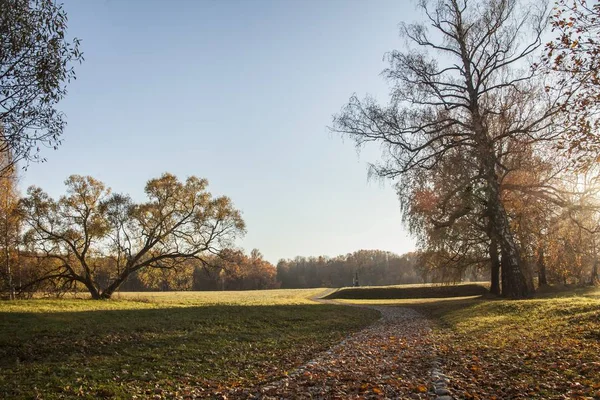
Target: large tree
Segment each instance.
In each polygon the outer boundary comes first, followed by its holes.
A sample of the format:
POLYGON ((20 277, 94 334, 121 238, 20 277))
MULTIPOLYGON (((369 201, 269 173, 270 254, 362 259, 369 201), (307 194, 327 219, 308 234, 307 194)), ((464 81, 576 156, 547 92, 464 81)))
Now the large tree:
MULTIPOLYGON (((56 108, 57 104, 67 93, 66 86, 75 76, 72 64, 83 61, 78 39, 68 40, 66 35, 67 17, 62 5, 52 0, 0 0, 0 153, 11 152, 13 164, 22 159, 26 162, 43 160, 39 153, 41 146, 56 148, 60 143, 60 138, 65 125, 63 114, 56 108)), ((0 172, 7 171, 10 166, 5 166, 0 172)))
POLYGON ((192 259, 205 264, 211 256, 217 255, 246 230, 239 211, 234 208, 228 197, 213 198, 207 189, 207 180, 191 177, 183 183, 171 174, 165 174, 158 178, 148 181, 145 190, 148 200, 142 203, 135 203, 129 197, 119 194, 111 194, 104 184, 92 178, 74 175, 66 180, 67 194, 56 201, 38 187, 29 188, 27 197, 22 200, 25 227, 29 228, 25 236, 29 253, 45 260, 45 274, 39 279, 54 280, 68 284, 83 284, 94 299, 109 298, 131 274, 148 268, 165 269, 176 269, 192 259))
POLYGON ((434 2, 422 1, 418 3, 428 21, 429 27, 424 23, 401 25, 401 32, 407 43, 404 51, 391 51, 388 56, 390 67, 383 72, 391 86, 391 103, 384 107, 369 97, 362 101, 354 95, 334 120, 333 130, 353 138, 359 147, 372 141, 383 145, 384 161, 372 167, 374 174, 396 180, 399 187, 412 185, 413 170, 432 170, 458 150, 473 159, 472 186, 481 190, 492 235, 496 238, 501 251, 504 276, 503 295, 516 298, 528 296, 531 292, 522 267, 521 256, 501 196, 499 172, 503 167, 501 160, 505 141, 527 144, 554 139, 552 127, 559 108, 557 97, 552 98, 544 90, 543 78, 537 68, 530 68, 527 60, 542 48, 541 36, 547 21, 546 1, 526 2, 515 0, 442 0, 434 2), (430 35, 430 26, 436 32, 430 35))

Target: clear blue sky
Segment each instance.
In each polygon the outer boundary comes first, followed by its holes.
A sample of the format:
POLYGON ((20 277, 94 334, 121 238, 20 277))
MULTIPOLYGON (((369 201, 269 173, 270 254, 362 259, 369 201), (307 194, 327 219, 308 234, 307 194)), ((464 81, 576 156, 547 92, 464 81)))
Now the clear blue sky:
POLYGON ((369 93, 385 101, 388 89, 379 74, 386 65, 382 59, 384 52, 403 46, 398 36, 398 22, 417 19, 413 1, 399 0, 149 1, 92 1, 70 0, 64 3, 69 16, 69 34, 81 38, 86 62, 77 68, 77 76, 60 108, 66 113, 68 124, 60 150, 43 152, 49 162, 31 165, 22 178, 22 186, 38 185, 55 197, 63 193, 63 180, 71 174, 91 175, 103 181, 115 191, 128 193, 142 201, 144 182, 168 170, 182 178, 192 175, 208 178, 212 193, 229 195, 246 219, 248 234, 239 244, 247 250, 258 247, 270 262, 299 255, 337 255, 364 248, 406 252, 415 246, 402 227, 398 201, 391 185, 367 180, 366 164, 379 158, 379 149, 369 149, 358 155, 352 143, 328 132, 326 127, 354 91, 361 95, 369 93))

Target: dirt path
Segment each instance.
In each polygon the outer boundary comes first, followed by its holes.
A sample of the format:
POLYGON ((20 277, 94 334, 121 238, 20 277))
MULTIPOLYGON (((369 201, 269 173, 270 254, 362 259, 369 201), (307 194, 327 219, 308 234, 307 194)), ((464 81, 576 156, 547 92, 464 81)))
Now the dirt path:
MULTIPOLYGON (((406 308, 382 306, 368 306, 381 312, 382 318, 370 326, 350 336, 341 343, 294 371, 288 376, 278 381, 267 384, 257 389, 240 389, 229 394, 226 398, 285 399, 434 399, 439 398, 432 391, 432 370, 435 371, 435 358, 429 333, 431 329, 428 320, 416 311, 406 308)), ((318 300, 322 302, 331 302, 326 300, 318 300)))

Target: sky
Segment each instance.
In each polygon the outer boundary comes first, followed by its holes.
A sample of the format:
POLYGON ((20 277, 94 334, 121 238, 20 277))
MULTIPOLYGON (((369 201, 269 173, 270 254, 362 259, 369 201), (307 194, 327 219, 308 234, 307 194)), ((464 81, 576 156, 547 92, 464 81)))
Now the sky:
POLYGON ((362 249, 378 249, 401 253, 414 249, 414 242, 403 228, 398 200, 391 183, 368 179, 367 165, 381 157, 377 146, 358 153, 352 142, 328 131, 333 115, 340 110, 352 94, 371 95, 385 102, 389 88, 379 74, 385 67, 384 52, 403 47, 397 27, 401 21, 411 22, 419 17, 411 0, 251 0, 103 1, 64 0, 70 35, 80 38, 86 62, 76 67, 77 79, 69 87, 69 93, 59 106, 68 122, 60 149, 43 151, 47 163, 30 165, 21 180, 22 190, 31 185, 39 186, 56 198, 64 192, 64 181, 70 174, 91 175, 111 187, 113 191, 130 194, 135 200, 143 201, 145 181, 168 171, 183 179, 192 174, 209 180, 209 190, 216 195, 228 195, 242 212, 248 232, 237 244, 248 251, 257 247, 270 262, 297 256, 339 255, 362 249))

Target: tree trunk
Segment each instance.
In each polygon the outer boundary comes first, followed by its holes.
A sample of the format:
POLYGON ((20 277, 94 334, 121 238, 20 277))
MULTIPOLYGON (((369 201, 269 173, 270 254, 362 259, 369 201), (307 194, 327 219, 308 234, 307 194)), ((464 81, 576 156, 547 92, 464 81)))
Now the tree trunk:
POLYGON ((480 148, 480 160, 486 181, 487 197, 487 211, 490 223, 490 235, 497 238, 502 254, 502 295, 511 298, 524 298, 531 296, 532 290, 528 284, 521 263, 520 253, 512 232, 506 211, 502 202, 499 181, 496 172, 496 158, 493 146, 481 121, 477 117, 475 125, 480 148))
POLYGON ((492 234, 498 238, 499 243, 502 253, 502 270, 503 278, 502 295, 511 298, 524 298, 531 295, 531 291, 527 284, 526 277, 522 270, 520 255, 511 230, 506 212, 500 198, 500 192, 498 183, 495 172, 488 175, 488 205, 492 227, 492 234))
POLYGON ((88 290, 92 298, 92 299, 96 299, 96 300, 101 298, 100 292, 99 291, 94 284, 89 278, 87 279, 78 279, 78 281, 84 284, 88 290))
POLYGON ((88 289, 91 295, 92 299, 97 300, 102 298, 99 292, 96 288, 89 288, 88 286, 88 289))
POLYGON ((99 299, 110 299, 113 294, 130 275, 131 273, 130 269, 126 268, 106 289, 104 289, 100 295, 99 299))
POLYGON ((3 217, 3 225, 4 231, 2 232, 3 238, 4 261, 5 265, 5 269, 10 300, 15 300, 15 290, 12 277, 10 254, 11 242, 10 238, 11 234, 11 227, 10 208, 9 187, 10 183, 7 183, 7 187, 1 188, 4 190, 3 209, 4 214, 3 217))
POLYGON ((500 289, 500 281, 499 283, 500 275, 500 261, 498 251, 498 244, 496 238, 492 237, 490 241, 489 249, 489 253, 491 264, 491 284, 490 291, 492 294, 499 295, 501 294, 500 289))
POLYGON ((9 299, 13 301, 16 297, 15 288, 13 280, 11 267, 9 262, 7 266, 8 285, 9 287, 9 299))
POLYGON ((478 144, 478 153, 481 170, 486 185, 487 211, 489 222, 489 236, 497 238, 502 256, 502 295, 511 298, 524 298, 531 296, 531 291, 521 265, 520 253, 512 232, 506 211, 502 202, 499 180, 496 170, 497 158, 493 143, 489 135, 487 127, 484 123, 478 108, 476 96, 471 88, 473 102, 472 109, 472 117, 474 136, 478 144))
POLYGON ((540 248, 537 262, 539 285, 546 285, 549 283, 547 282, 546 267, 544 257, 544 252, 543 248, 540 248))
POLYGON ((8 233, 7 231, 5 239, 5 246, 4 250, 5 252, 4 256, 5 260, 5 267, 6 271, 8 288, 9 292, 9 299, 14 301, 15 297, 15 289, 13 281, 11 266, 10 257, 10 244, 7 239, 8 233))
POLYGON ((598 259, 595 259, 593 264, 590 282, 591 285, 595 285, 597 284, 599 280, 598 267, 599 262, 598 259))

